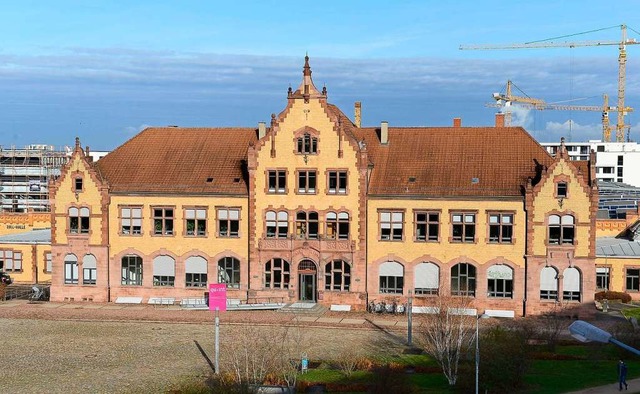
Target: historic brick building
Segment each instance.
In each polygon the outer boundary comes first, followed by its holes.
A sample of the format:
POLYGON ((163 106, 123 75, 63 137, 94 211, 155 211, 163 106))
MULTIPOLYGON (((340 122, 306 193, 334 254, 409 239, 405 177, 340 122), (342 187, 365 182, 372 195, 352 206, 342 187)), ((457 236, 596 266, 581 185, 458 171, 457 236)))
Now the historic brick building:
POLYGON ((502 115, 497 115, 495 127, 463 127, 457 118, 452 127, 395 127, 383 121, 378 127, 361 127, 358 102, 354 122, 328 101, 327 91, 314 87, 307 57, 298 89, 289 89, 284 110, 256 128, 204 128, 156 127, 146 129, 97 162, 89 161, 78 140, 71 159, 51 189, 53 270, 51 300, 113 301, 118 297, 201 297, 207 283, 227 283, 229 296, 245 301, 275 299, 349 305, 362 310, 370 299, 404 302, 411 292, 417 305, 428 305, 434 296, 454 294, 475 297, 475 307, 517 316, 538 313, 562 303, 577 306, 592 305, 595 286, 595 223, 597 203, 594 162, 571 162, 562 147, 554 159, 521 127, 504 127, 502 115))

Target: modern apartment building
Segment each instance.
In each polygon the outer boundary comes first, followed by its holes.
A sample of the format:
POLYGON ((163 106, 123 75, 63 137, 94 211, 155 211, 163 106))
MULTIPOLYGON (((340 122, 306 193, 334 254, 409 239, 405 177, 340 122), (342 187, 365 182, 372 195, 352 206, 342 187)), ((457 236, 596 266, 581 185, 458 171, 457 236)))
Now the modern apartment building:
POLYGON ((572 161, 563 142, 554 158, 521 127, 506 127, 500 114, 492 127, 463 127, 459 118, 449 127, 400 127, 384 122, 372 127, 360 126, 360 103, 356 103, 354 122, 328 100, 328 90, 315 88, 307 56, 299 88, 288 90, 283 110, 255 128, 212 128, 154 127, 146 129, 95 163, 89 159, 77 140, 71 158, 51 187, 52 219, 52 300, 111 302, 132 296, 145 302, 155 297, 200 298, 208 283, 226 283, 229 297, 248 302, 271 300, 309 302, 363 309, 370 300, 405 302, 411 294, 415 305, 429 305, 437 296, 472 296, 476 308, 503 316, 520 316, 553 310, 559 301, 581 313, 592 310, 595 281, 595 223, 597 211, 597 190, 594 154, 585 161, 572 161))

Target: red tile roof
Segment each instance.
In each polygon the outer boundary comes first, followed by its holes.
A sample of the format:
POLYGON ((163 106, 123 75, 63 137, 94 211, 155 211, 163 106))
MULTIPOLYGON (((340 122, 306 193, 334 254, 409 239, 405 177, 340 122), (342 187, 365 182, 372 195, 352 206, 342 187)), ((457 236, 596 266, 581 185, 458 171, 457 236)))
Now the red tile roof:
POLYGON ((157 127, 146 129, 97 162, 96 167, 109 184, 111 193, 169 193, 248 195, 247 177, 243 173, 249 144, 257 141, 256 129, 250 128, 205 128, 157 127))

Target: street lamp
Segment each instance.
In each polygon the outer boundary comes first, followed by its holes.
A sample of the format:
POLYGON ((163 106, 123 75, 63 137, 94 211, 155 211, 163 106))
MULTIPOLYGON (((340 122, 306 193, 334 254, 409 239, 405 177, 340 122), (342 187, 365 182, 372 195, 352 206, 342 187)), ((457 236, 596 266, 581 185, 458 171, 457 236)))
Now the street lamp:
POLYGON ((592 341, 604 343, 611 343, 616 345, 637 355, 640 355, 640 350, 631 347, 617 340, 609 333, 584 321, 578 320, 569 325, 569 331, 574 338, 582 342, 588 342, 592 341))
POLYGON ((479 320, 481 319, 485 319, 490 318, 490 316, 484 313, 476 316, 476 360, 475 393, 478 394, 479 392, 479 364, 480 360, 479 345, 479 320))

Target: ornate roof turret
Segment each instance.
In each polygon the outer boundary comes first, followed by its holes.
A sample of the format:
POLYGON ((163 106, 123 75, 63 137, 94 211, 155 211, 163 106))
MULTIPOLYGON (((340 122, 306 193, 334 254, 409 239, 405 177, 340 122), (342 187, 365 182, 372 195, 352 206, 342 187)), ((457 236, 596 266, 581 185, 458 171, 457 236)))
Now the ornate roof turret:
POLYGON ((296 99, 300 99, 301 98, 308 102, 310 98, 326 99, 327 95, 326 87, 320 92, 315 86, 312 80, 311 76, 312 72, 309 63, 309 57, 307 54, 305 57, 305 63, 303 69, 303 78, 302 82, 298 88, 295 92, 291 93, 291 90, 289 90, 288 97, 296 99))

